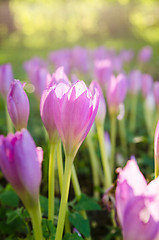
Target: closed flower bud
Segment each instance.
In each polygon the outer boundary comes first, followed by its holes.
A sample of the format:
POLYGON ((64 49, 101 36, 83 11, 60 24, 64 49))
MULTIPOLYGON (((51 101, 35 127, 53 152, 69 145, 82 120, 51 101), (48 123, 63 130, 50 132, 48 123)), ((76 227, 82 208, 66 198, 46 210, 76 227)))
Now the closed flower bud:
POLYGON ((134 70, 130 72, 128 79, 128 84, 129 84, 128 86, 130 94, 134 94, 134 95, 138 93, 141 88, 141 81, 142 75, 140 71, 138 70, 134 70))
POLYGON ((97 88, 94 95, 92 95, 89 89, 88 89, 83 81, 78 81, 69 88, 67 92, 62 92, 61 90, 62 88, 61 83, 58 84, 53 92, 54 115, 56 126, 63 143, 66 155, 71 155, 70 156, 74 157, 78 149, 83 141, 87 135, 92 125, 96 115, 98 107, 99 101, 99 96, 97 88))
POLYGON ((98 83, 95 81, 93 81, 90 86, 89 88, 92 93, 96 90, 94 89, 98 89, 99 93, 99 104, 98 109, 95 120, 97 124, 104 124, 106 113, 106 105, 105 100, 103 95, 102 90, 98 83))
POLYGON ((120 74, 115 78, 113 75, 111 78, 108 85, 106 97, 107 97, 108 105, 109 110, 111 114, 117 114, 119 109, 119 105, 123 102, 126 96, 127 90, 127 80, 125 76, 126 75, 120 74))
POLYGON ((151 75, 147 74, 143 74, 141 80, 141 89, 143 97, 146 98, 149 93, 151 92, 153 84, 153 80, 151 75))
POLYGON ((1 65, 0 68, 0 92, 4 98, 6 98, 10 87, 11 82, 14 80, 13 75, 12 68, 11 64, 3 64, 5 65, 1 65))
POLYGON ((27 126, 29 115, 29 109, 30 109, 28 97, 27 96, 20 81, 18 80, 14 80, 11 85, 10 88, 7 98, 7 105, 9 114, 14 125, 16 129, 16 130, 20 130, 22 128, 27 128, 27 126))
POLYGON ((140 51, 138 55, 138 59, 139 61, 145 63, 143 62, 147 62, 151 59, 152 55, 152 48, 150 46, 146 46, 144 47, 140 50, 140 51))
POLYGON ((29 209, 37 203, 39 196, 39 191, 41 179, 41 164, 43 156, 42 149, 39 148, 37 149, 33 140, 31 136, 27 130, 23 129, 21 132, 17 132, 14 134, 10 134, 6 137, 0 135, 0 167, 4 175, 8 181, 12 186, 19 196, 23 202, 27 209, 29 209))

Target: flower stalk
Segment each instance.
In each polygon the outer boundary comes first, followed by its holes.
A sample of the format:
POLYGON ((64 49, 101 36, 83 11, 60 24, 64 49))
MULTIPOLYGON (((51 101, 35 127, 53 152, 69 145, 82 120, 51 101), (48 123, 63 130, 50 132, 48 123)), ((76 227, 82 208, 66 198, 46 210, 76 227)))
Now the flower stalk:
POLYGON ((106 189, 111 186, 112 181, 111 178, 111 173, 108 159, 107 154, 105 150, 105 146, 104 133, 104 126, 102 124, 98 124, 98 122, 96 125, 97 131, 99 142, 101 154, 102 163, 104 172, 104 177, 105 179, 104 184, 104 188, 106 189))
POLYGON ((48 185, 48 219, 52 221, 53 221, 54 217, 54 200, 55 184, 55 167, 56 151, 57 145, 53 143, 50 143, 50 151, 49 164, 49 168, 48 185))

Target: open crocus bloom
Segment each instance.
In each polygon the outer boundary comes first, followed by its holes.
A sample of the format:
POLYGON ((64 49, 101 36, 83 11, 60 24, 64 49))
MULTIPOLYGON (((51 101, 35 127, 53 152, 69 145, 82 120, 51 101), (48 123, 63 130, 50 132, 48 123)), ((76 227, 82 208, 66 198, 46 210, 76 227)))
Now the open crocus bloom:
POLYGON ((116 208, 120 223, 122 227, 124 240, 136 240, 134 239, 143 240, 155 240, 158 233, 159 221, 159 190, 158 192, 159 186, 159 178, 154 180, 147 185, 147 183, 144 177, 140 171, 137 164, 135 160, 129 160, 127 164, 124 169, 119 172, 116 191, 116 208))
POLYGON ((26 208, 29 209, 33 207, 37 203, 39 196, 39 191, 41 179, 41 164, 43 157, 43 152, 41 148, 36 148, 34 141, 29 133, 26 129, 22 129, 22 131, 14 134, 10 134, 5 138, 2 134, 0 137, 0 167, 5 177, 15 190, 23 202, 26 208))
POLYGON ((96 115, 98 107, 99 101, 99 94, 97 89, 93 96, 83 81, 78 81, 72 85, 67 91, 62 91, 64 83, 62 82, 56 85, 53 92, 52 91, 53 97, 53 102, 54 106, 53 111, 55 123, 60 136, 63 143, 66 155, 70 155, 74 157, 79 147, 87 135, 92 125, 96 115))

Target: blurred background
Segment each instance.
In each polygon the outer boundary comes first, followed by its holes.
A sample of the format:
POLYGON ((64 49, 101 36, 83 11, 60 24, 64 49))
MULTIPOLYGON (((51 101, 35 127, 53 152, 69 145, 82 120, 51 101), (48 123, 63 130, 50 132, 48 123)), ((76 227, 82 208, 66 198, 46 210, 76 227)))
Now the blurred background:
POLYGON ((95 48, 101 45, 118 50, 123 48, 136 50, 136 52, 142 47, 146 45, 152 46, 153 50, 152 68, 155 79, 159 78, 158 75, 159 60, 158 62, 159 42, 159 4, 158 0, 83 0, 22 0, 0 0, 0 64, 11 62, 13 65, 13 71, 16 78, 20 79, 25 77, 22 67, 22 63, 26 60, 36 55, 47 59, 49 52, 61 48, 72 47, 76 45, 91 48, 95 48))

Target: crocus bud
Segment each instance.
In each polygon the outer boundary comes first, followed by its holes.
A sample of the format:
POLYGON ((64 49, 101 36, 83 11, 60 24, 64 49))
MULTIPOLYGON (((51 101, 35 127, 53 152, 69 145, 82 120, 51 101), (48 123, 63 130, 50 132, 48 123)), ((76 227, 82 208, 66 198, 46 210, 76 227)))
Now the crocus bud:
POLYGON ((42 153, 42 149, 37 149, 33 140, 31 136, 27 130, 23 129, 21 132, 17 132, 14 134, 10 134, 5 138, 2 134, 0 137, 0 167, 4 175, 8 181, 12 186, 23 202, 26 208, 29 209, 33 207, 37 203, 39 196, 39 190, 41 179, 41 171, 42 153))
POLYGON ((106 59, 107 53, 107 49, 103 46, 101 46, 97 48, 92 51, 93 59, 96 60, 101 60, 106 59))
POLYGON ((12 68, 11 64, 3 64, 5 65, 1 65, 0 68, 0 93, 2 94, 3 98, 6 98, 10 87, 11 82, 14 80, 13 75, 12 68))
POLYGON ((99 101, 99 94, 97 89, 94 95, 92 95, 89 89, 88 89, 83 81, 78 81, 70 87, 68 91, 63 93, 60 88, 62 88, 61 83, 57 84, 53 93, 54 114, 56 126, 63 143, 66 155, 66 156, 70 156, 74 157, 78 149, 83 141, 87 135, 92 125, 96 115, 98 107, 99 101))
POLYGON ((120 52, 120 56, 123 62, 129 62, 133 59, 134 55, 134 52, 132 50, 128 50, 124 49, 120 52))
POLYGON ((71 50, 69 49, 62 49, 60 50, 54 51, 49 54, 49 58, 54 65, 55 69, 56 69, 61 66, 65 67, 64 68, 64 72, 65 70, 66 74, 69 74, 71 69, 71 50))
MULTIPOLYGON (((54 109, 55 105, 54 100, 54 93, 56 86, 56 84, 54 85, 48 89, 45 90, 42 95, 40 103, 40 112, 43 123, 48 133, 50 141, 54 143, 58 141, 59 135, 56 126, 55 122, 54 109)), ((66 83, 62 81, 58 83, 60 83, 60 88, 58 88, 58 94, 65 94, 68 90, 70 86, 66 83)))
POLYGON ((113 67, 113 71, 117 73, 123 72, 122 71, 123 65, 122 58, 121 60, 120 56, 115 56, 112 61, 113 63, 112 62, 113 67))
POLYGON ((142 76, 140 71, 138 70, 134 70, 130 72, 128 79, 129 86, 129 90, 130 94, 133 94, 134 95, 138 93, 141 88, 141 80, 142 76))
POLYGON ((150 46, 146 46, 144 47, 140 50, 140 51, 138 55, 138 59, 139 61, 145 63, 143 62, 147 62, 151 59, 152 55, 152 48, 150 46))
POLYGON ((48 88, 54 85, 54 84, 58 84, 57 83, 62 81, 66 83, 71 85, 71 83, 68 78, 66 74, 65 75, 64 67, 60 67, 54 72, 56 73, 53 73, 49 83, 47 84, 47 88, 48 88))
POLYGON ((99 85, 96 81, 93 81, 90 86, 89 88, 92 93, 94 94, 93 91, 96 91, 97 88, 99 92, 99 104, 98 109, 95 120, 97 124, 102 124, 103 126, 106 114, 106 105, 105 100, 103 95, 102 90, 99 85))
POLYGON ((94 69, 95 67, 95 77, 99 83, 102 88, 103 88, 107 87, 108 81, 109 81, 112 74, 112 64, 110 60, 99 60, 101 61, 96 61, 95 64, 94 69))
POLYGON ((37 98, 40 99, 43 92, 47 86, 48 82, 48 78, 50 78, 51 77, 48 72, 45 68, 34 67, 29 69, 31 70, 28 72, 29 78, 32 84, 34 85, 35 89, 35 93, 37 98))
POLYGON ((154 82, 153 89, 155 101, 157 109, 159 110, 159 82, 154 82))
POLYGON ((82 48, 82 47, 77 46, 73 48, 72 51, 72 64, 73 68, 79 71, 80 72, 86 73, 87 72, 89 68, 88 55, 88 50, 86 48, 82 48))
POLYGON ((143 74, 141 80, 141 89, 143 97, 146 98, 149 93, 150 93, 152 89, 153 81, 152 76, 148 74, 143 74))
POLYGON ((27 126, 29 115, 29 109, 30 109, 28 97, 27 96, 20 81, 18 80, 14 80, 11 84, 9 92, 7 98, 7 105, 9 114, 14 125, 17 131, 23 128, 27 128, 27 126))
POLYGON ((117 114, 119 109, 119 105, 123 102, 126 96, 127 90, 127 80, 125 76, 126 75, 120 74, 115 78, 113 75, 111 78, 108 85, 107 89, 107 93, 106 95, 108 103, 108 107, 110 112, 110 114, 117 114))
POLYGON ((46 62, 41 58, 36 56, 34 57, 29 60, 25 62, 24 61, 23 67, 25 71, 29 74, 29 72, 30 72, 32 68, 46 68, 47 66, 46 62))

